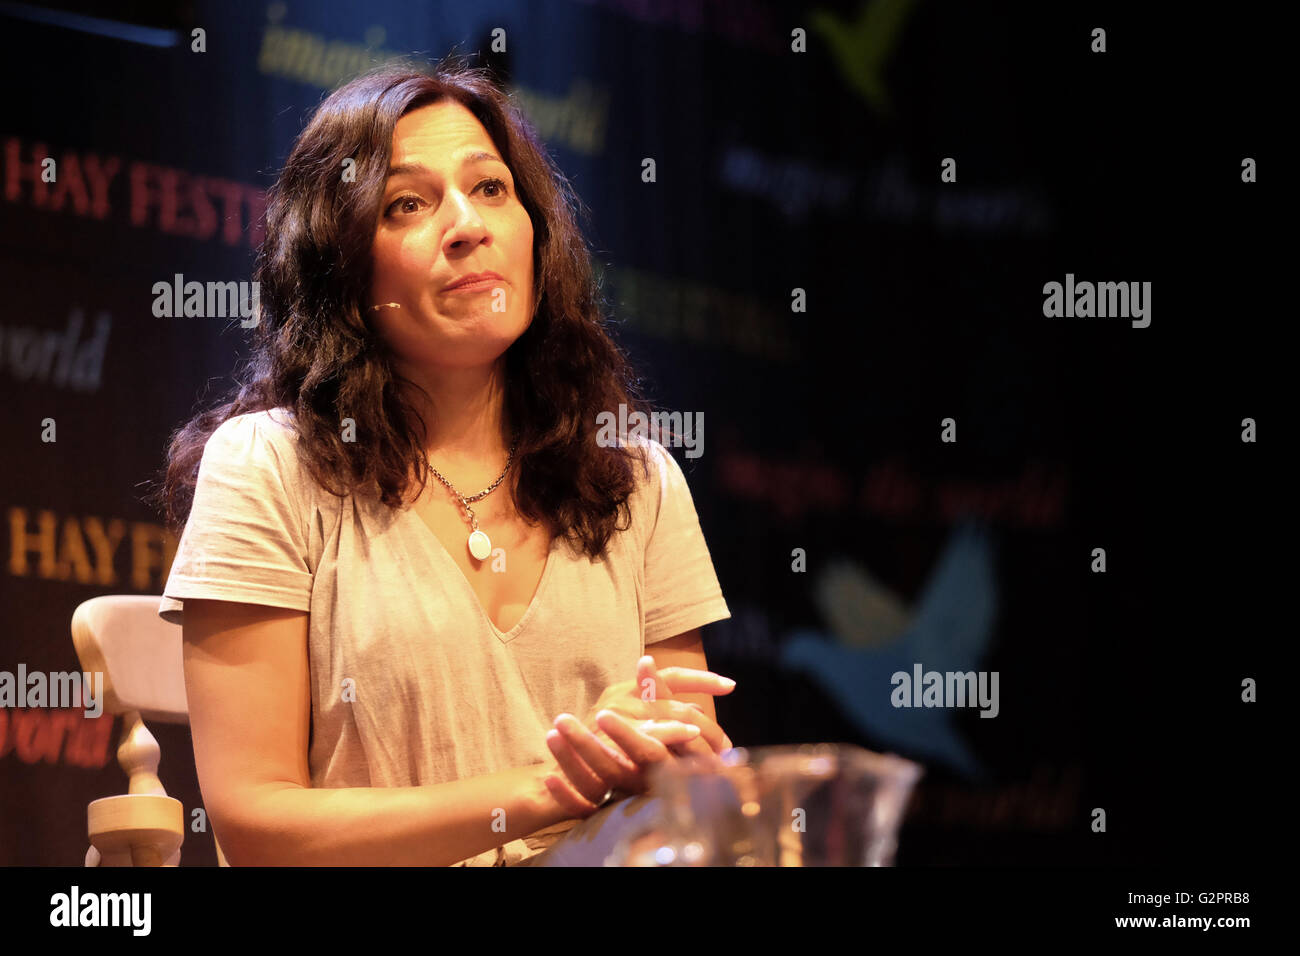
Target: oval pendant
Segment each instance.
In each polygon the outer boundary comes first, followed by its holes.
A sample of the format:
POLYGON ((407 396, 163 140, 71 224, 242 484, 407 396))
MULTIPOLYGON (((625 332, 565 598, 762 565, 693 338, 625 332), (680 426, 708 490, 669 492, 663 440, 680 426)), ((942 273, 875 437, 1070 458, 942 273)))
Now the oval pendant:
POLYGON ((470 552, 476 560, 482 560, 489 556, 491 552, 491 545, 490 540, 486 534, 480 530, 476 530, 468 537, 468 545, 470 552))

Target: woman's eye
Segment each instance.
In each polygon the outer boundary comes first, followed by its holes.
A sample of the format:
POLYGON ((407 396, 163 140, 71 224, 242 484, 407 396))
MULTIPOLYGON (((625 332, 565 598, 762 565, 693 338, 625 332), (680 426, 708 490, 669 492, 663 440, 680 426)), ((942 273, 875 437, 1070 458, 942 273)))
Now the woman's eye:
POLYGON ((410 202, 420 202, 420 198, 413 195, 407 195, 399 197, 389 204, 386 210, 386 214, 391 215, 394 209, 400 205, 410 202))
MULTIPOLYGON (((482 181, 475 188, 476 190, 483 189, 486 197, 490 199, 502 198, 507 195, 508 185, 503 179, 493 177, 482 181), (489 194, 486 189, 493 189, 498 191, 489 194)), ((408 203, 424 203, 420 197, 413 195, 406 195, 398 197, 386 207, 386 215, 391 216, 396 208, 408 203)))

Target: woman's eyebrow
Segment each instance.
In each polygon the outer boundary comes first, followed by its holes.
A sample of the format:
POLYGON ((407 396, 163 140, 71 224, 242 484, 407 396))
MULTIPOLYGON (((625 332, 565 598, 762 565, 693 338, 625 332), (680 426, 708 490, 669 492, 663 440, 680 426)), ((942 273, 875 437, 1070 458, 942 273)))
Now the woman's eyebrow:
MULTIPOLYGON (((424 165, 420 163, 403 163, 389 168, 387 175, 389 179, 403 175, 432 176, 431 171, 424 165)), ((463 157, 460 163, 460 167, 483 161, 494 161, 505 165, 503 160, 491 152, 483 151, 474 151, 463 157)))

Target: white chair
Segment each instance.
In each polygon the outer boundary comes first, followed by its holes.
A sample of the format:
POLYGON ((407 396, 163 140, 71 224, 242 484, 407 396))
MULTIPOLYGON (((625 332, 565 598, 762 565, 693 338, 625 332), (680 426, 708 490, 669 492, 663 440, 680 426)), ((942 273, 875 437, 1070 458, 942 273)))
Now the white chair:
MULTIPOLYGON (((123 728, 116 756, 129 781, 127 794, 92 800, 88 806, 89 846, 85 866, 178 866, 187 823, 181 802, 167 795, 157 774, 160 757, 159 745, 144 723, 144 719, 187 725, 189 720, 183 668, 182 629, 159 618, 160 595, 105 595, 82 602, 72 616, 72 638, 83 672, 103 673, 103 714, 123 716, 123 728)), ((228 865, 213 832, 219 866, 228 865)))

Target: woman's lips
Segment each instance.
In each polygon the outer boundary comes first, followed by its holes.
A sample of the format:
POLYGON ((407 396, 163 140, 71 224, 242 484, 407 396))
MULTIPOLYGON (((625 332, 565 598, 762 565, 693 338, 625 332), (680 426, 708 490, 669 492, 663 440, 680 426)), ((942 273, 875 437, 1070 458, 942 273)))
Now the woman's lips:
POLYGON ((499 287, 506 282, 502 278, 487 278, 467 283, 464 283, 444 290, 444 295, 465 294, 483 292, 499 287))

